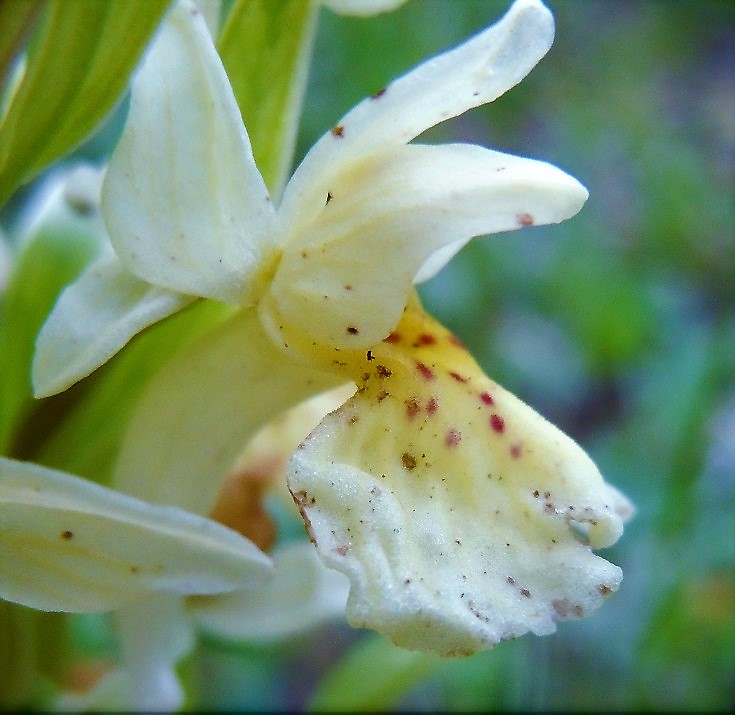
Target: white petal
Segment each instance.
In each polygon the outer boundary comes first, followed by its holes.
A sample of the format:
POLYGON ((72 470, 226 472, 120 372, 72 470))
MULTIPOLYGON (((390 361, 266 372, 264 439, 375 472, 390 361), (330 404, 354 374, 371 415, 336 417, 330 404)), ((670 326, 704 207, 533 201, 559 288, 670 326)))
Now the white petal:
POLYGON ((344 575, 323 565, 313 545, 299 540, 280 548, 272 554, 275 568, 274 578, 261 589, 250 591, 239 591, 212 597, 194 597, 189 600, 194 615, 201 626, 222 638, 236 640, 272 640, 290 637, 329 621, 344 617, 349 584, 344 575))
POLYGON ((354 108, 315 144, 295 173, 284 195, 283 205, 285 213, 298 215, 299 220, 309 220, 310 216, 323 202, 330 183, 349 166, 372 153, 389 154, 395 147, 411 140, 427 129, 445 120, 492 101, 521 81, 547 52, 553 40, 554 26, 552 15, 539 0, 517 0, 501 20, 458 47, 424 63, 388 86, 385 91, 363 101, 354 108))
POLYGON ((138 276, 154 284, 185 293, 244 304, 252 300, 253 282, 274 252, 272 243, 275 215, 264 184, 253 159, 251 148, 232 90, 201 14, 186 2, 174 8, 163 25, 133 84, 131 107, 125 129, 110 164, 103 190, 103 210, 112 245, 125 265, 138 276))
POLYGON ((352 581, 346 616, 353 625, 376 629, 404 647, 450 655, 468 654, 525 633, 548 634, 555 630, 557 620, 586 616, 620 585, 621 569, 595 555, 576 532, 578 524, 591 530, 590 543, 607 546, 621 534, 625 502, 605 484, 593 463, 573 441, 487 377, 447 331, 411 308, 390 341, 373 347, 368 357, 340 355, 354 373, 362 374, 355 397, 323 421, 291 459, 288 485, 326 564, 344 572, 352 581))
POLYGON ((160 590, 183 594, 201 593, 208 594, 255 586, 270 574, 270 560, 252 544, 236 533, 214 522, 171 507, 154 506, 74 476, 35 465, 0 458, 0 543, 3 556, 0 560, 0 597, 39 609, 86 612, 112 609, 126 602, 160 590))
POLYGON ((135 712, 172 712, 180 710, 186 695, 176 673, 177 664, 194 648, 195 640, 193 624, 186 610, 186 602, 182 597, 170 594, 161 593, 118 609, 114 615, 116 628, 121 644, 123 666, 134 688, 128 693, 128 709, 135 712))
POLYGON ((340 14, 362 16, 368 16, 395 10, 406 2, 406 0, 321 0, 323 5, 327 6, 332 11, 340 14))
POLYGON ((270 289, 278 322, 299 327, 317 341, 341 348, 367 347, 385 337, 397 324, 415 276, 428 260, 422 278, 436 271, 473 236, 511 230, 528 225, 560 222, 578 212, 587 197, 587 191, 573 178, 549 164, 495 152, 477 146, 460 144, 435 146, 408 145, 360 164, 329 188, 329 198, 312 224, 290 240, 270 289))
POLYGON ((64 290, 38 335, 32 373, 35 396, 41 397, 60 392, 92 372, 107 361, 133 337, 148 326, 176 312, 192 302, 194 297, 155 287, 135 277, 113 256, 108 255, 98 261, 85 271, 79 279, 64 290))
POLYGON ((179 354, 153 378, 142 397, 131 420, 116 468, 113 484, 122 491, 154 502, 170 504, 198 513, 210 513, 224 478, 251 437, 275 417, 306 398, 340 383, 335 375, 293 361, 264 333, 254 309, 241 311, 179 354))

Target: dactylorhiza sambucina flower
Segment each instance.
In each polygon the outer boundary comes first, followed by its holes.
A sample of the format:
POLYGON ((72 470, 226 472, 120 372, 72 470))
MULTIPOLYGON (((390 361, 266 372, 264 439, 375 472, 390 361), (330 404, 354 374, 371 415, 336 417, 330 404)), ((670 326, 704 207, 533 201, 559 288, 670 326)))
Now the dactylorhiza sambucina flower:
MULTIPOLYGON (((591 551, 617 541, 631 505, 604 481, 587 455, 570 439, 483 374, 469 354, 422 310, 411 286, 434 275, 473 236, 562 221, 578 212, 588 193, 576 180, 551 165, 466 144, 428 146, 409 142, 430 126, 493 100, 520 81, 547 51, 553 39, 553 17, 538 0, 518 0, 502 20, 455 49, 423 64, 356 106, 314 145, 295 172, 275 208, 254 162, 247 134, 216 50, 196 9, 182 2, 171 12, 135 80, 127 125, 110 163, 103 190, 103 213, 113 250, 63 293, 38 339, 34 378, 39 395, 57 392, 96 369, 141 330, 204 297, 239 307, 235 316, 217 328, 199 365, 220 370, 222 386, 175 383, 195 412, 211 410, 219 394, 251 390, 238 409, 272 417, 289 404, 347 379, 357 386, 353 397, 325 418, 291 457, 286 479, 324 562, 351 578, 347 615, 354 625, 375 628, 403 647, 464 655, 527 632, 550 634, 559 619, 582 617, 620 585, 622 571, 591 551)), ((208 432, 188 435, 184 450, 195 460, 197 448, 207 451, 208 432)), ((156 406, 176 392, 173 382, 145 399, 156 406)), ((165 404, 166 419, 183 420, 165 404)), ((151 453, 137 460, 165 461, 151 453)))

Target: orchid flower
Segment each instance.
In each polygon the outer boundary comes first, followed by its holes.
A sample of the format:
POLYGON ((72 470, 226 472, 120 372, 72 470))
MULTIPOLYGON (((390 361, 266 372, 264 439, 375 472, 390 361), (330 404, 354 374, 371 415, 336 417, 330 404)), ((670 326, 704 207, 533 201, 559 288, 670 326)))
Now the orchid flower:
MULTIPOLYGON (((221 373, 222 390, 251 388, 253 409, 264 418, 318 391, 348 379, 358 387, 354 395, 320 424, 290 459, 287 480, 323 561, 351 578, 347 615, 353 624, 377 629, 402 646, 450 655, 470 653, 527 632, 550 634, 559 619, 582 617, 619 587, 622 571, 590 550, 615 543, 631 510, 626 498, 605 482, 582 448, 488 378, 448 332, 424 313, 411 286, 434 275, 474 236, 565 220, 578 212, 588 194, 576 180, 549 164, 465 144, 430 146, 410 142, 431 126, 495 99, 520 81, 550 48, 554 32, 552 15, 538 0, 518 0, 500 21, 458 47, 423 64, 357 105, 315 144, 295 172, 276 208, 260 175, 225 72, 199 13, 185 2, 172 9, 135 80, 128 121, 108 170, 103 191, 104 219, 113 250, 64 292, 38 338, 33 377, 38 395, 55 393, 92 372, 145 328, 204 297, 236 306, 237 314, 217 329, 215 349, 200 366, 221 373), (213 359, 233 354, 236 363, 213 359)), ((190 377, 187 385, 168 376, 169 384, 147 398, 159 404, 180 389, 178 403, 160 407, 173 420, 202 425, 198 412, 217 401, 190 377)), ((207 431, 188 430, 186 454, 209 448, 207 431)), ((121 461, 145 463, 139 438, 121 461)))

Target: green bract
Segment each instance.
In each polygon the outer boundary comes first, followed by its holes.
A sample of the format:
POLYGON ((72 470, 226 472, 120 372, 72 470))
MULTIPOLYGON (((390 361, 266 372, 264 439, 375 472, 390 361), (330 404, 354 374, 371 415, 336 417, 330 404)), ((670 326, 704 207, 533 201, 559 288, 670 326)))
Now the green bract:
MULTIPOLYGON (((21 2, 3 2, 1 17, 5 42, 5 20, 19 27, 26 26, 29 17, 37 13, 37 30, 31 38, 20 76, 3 88, 11 93, 0 121, 0 206, 20 184, 30 179, 47 165, 70 151, 92 131, 117 102, 152 33, 169 5, 171 0, 118 0, 113 3, 90 0, 51 0, 45 3, 21 2)), ((0 72, 8 67, 12 49, 0 47, 0 72)), ((21 39, 21 32, 17 31, 9 36, 21 39)))

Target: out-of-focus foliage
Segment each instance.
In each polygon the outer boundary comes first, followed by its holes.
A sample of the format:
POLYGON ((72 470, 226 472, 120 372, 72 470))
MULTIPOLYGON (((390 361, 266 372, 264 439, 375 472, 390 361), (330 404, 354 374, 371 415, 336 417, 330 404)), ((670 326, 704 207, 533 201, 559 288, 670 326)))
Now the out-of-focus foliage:
MULTIPOLYGON (((468 141, 553 162, 584 182, 591 197, 579 216, 563 224, 475 240, 421 291, 428 310, 457 333, 489 374, 577 439, 596 460, 606 478, 630 496, 639 510, 620 541, 603 555, 624 568, 622 589, 597 613, 584 621, 563 623, 553 636, 524 638, 467 659, 435 659, 399 651, 381 638, 337 624, 285 642, 231 645, 206 637, 181 670, 198 708, 266 710, 304 709, 479 710, 660 710, 727 709, 735 705, 735 156, 735 5, 725 0, 548 0, 557 22, 557 38, 549 54, 522 84, 494 103, 430 131, 422 141, 468 141)), ((458 42, 498 18, 509 4, 500 0, 410 0, 396 12, 368 19, 338 17, 322 9, 296 153, 298 157, 353 104, 419 61, 458 42)), ((72 637, 83 660, 74 677, 98 669, 117 647, 103 616, 72 618, 72 637)), ((304 530, 281 501, 272 502, 283 540, 301 536, 304 530)), ((79 154, 104 158, 114 143, 114 119, 79 154)), ((88 436, 109 404, 99 397, 98 412, 81 411, 84 394, 79 392, 75 424, 88 436)), ((0 215, 3 228, 12 229, 33 193, 34 186, 13 200, 0 215)), ((35 460, 63 463, 66 432, 62 431, 35 460)), ((105 472, 90 452, 90 466, 65 465, 88 476, 105 472)), ((137 373, 133 351, 128 366, 111 364, 124 381, 137 373)), ((166 340, 154 330, 142 339, 166 340)))
POLYGON ((0 205, 23 182, 28 180, 51 162, 62 157, 86 137, 112 108, 125 88, 129 76, 168 5, 171 0, 117 0, 114 4, 92 0, 45 0, 2 0, 0 16, 3 38, 0 45, 0 71, 12 68, 13 58, 21 46, 24 35, 37 23, 36 31, 30 35, 25 60, 7 77, 0 76, 0 88, 8 91, 0 112, 0 205))

